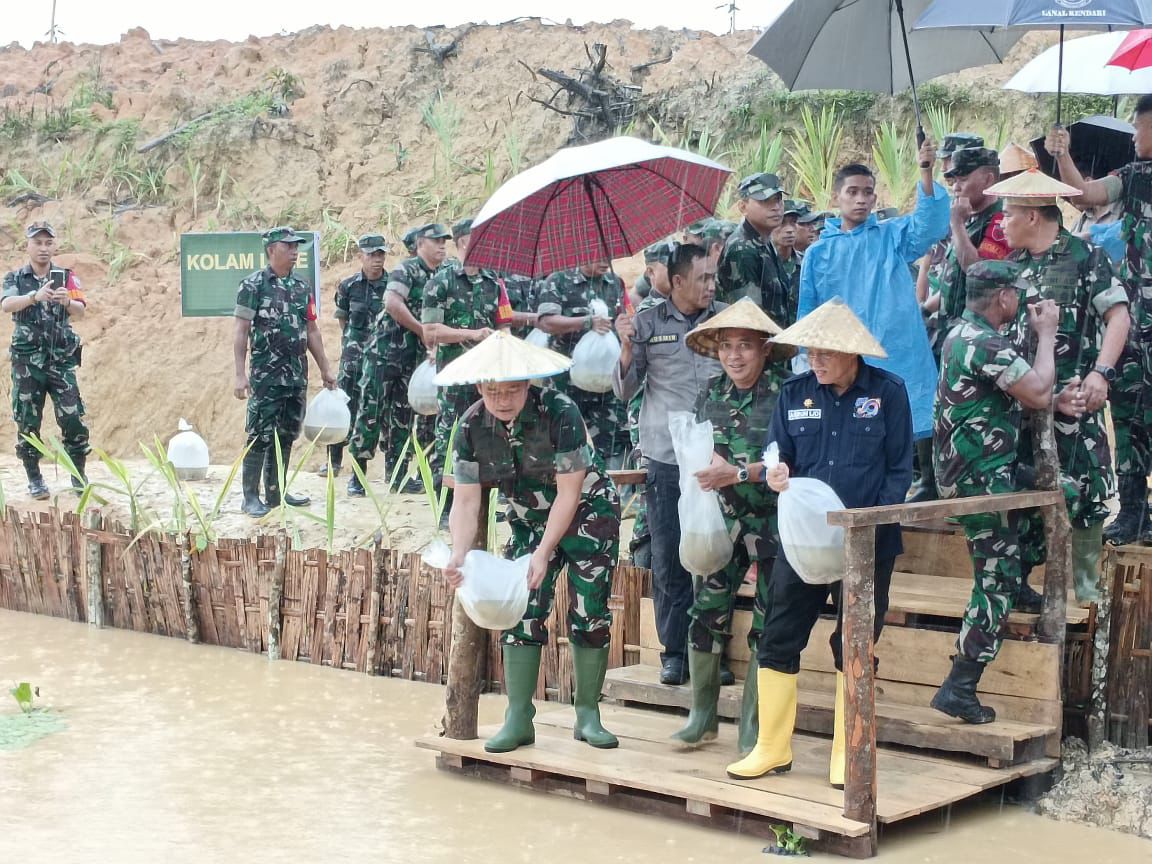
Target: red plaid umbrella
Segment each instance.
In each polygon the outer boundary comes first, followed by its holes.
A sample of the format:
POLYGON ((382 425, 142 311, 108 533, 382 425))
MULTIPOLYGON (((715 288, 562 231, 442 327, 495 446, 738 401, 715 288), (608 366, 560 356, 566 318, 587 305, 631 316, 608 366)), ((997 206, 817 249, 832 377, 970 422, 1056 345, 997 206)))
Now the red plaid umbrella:
POLYGON ((1152 67, 1152 29, 1139 29, 1129 33, 1105 65, 1124 68, 1134 71, 1152 67))
POLYGON ((562 149, 546 161, 515 176, 494 193, 475 220, 465 261, 469 265, 535 277, 596 262, 631 256, 690 222, 712 215, 723 186, 731 171, 716 162, 686 151, 655 145, 630 137, 618 137, 598 143, 562 149))

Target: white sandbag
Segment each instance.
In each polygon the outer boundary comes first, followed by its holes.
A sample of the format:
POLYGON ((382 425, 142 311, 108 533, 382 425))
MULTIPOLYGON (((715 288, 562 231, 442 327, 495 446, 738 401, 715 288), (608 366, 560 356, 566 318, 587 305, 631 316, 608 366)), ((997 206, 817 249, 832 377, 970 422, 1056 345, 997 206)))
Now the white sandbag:
POLYGON ((427 359, 412 372, 408 387, 408 401, 413 410, 422 415, 431 416, 439 413, 439 403, 437 397, 437 386, 435 382, 436 370, 435 361, 427 359))
MULTIPOLYGON (((571 383, 582 390, 594 393, 606 393, 612 389, 613 373, 619 361, 621 352, 620 342, 614 332, 600 333, 593 330, 581 337, 572 354, 572 366, 569 372, 571 383)), ((594 299, 590 305, 592 315, 609 318, 607 307, 602 300, 594 299)))
POLYGON ((204 440, 184 418, 180 418, 178 426, 179 431, 169 442, 167 449, 167 458, 174 468, 178 478, 184 480, 203 480, 207 475, 210 460, 208 446, 204 440))
MULTIPOLYGON (((843 527, 827 525, 827 514, 831 511, 845 509, 843 502, 828 484, 813 478, 790 478, 788 488, 779 495, 778 512, 778 528, 785 558, 801 580, 809 584, 823 585, 841 580, 846 572, 843 527)), ((779 464, 778 446, 772 441, 764 455, 766 471, 779 464)))
POLYGON ((305 414, 303 434, 306 440, 315 442, 316 446, 323 446, 341 443, 347 439, 352 421, 348 405, 350 397, 341 389, 330 390, 324 387, 309 403, 305 414))
POLYGON ((710 466, 714 449, 712 423, 697 423, 692 412, 669 412, 669 426, 679 472, 680 495, 678 509, 680 528, 679 558, 684 568, 694 575, 709 576, 721 570, 730 560, 733 552, 733 543, 722 512, 718 492, 702 490, 694 474, 710 466))

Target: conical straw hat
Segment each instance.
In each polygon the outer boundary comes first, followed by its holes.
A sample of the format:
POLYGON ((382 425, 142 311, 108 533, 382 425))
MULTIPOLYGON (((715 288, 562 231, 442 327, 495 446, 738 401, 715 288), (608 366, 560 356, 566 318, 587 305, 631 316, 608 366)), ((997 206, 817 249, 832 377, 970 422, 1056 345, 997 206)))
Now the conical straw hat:
POLYGON ((1018 206, 1035 207, 1055 206, 1061 197, 1080 196, 1080 190, 1044 174, 1036 167, 1022 173, 988 187, 985 191, 987 195, 1005 198, 1005 204, 1018 206))
POLYGON ((435 377, 436 386, 451 386, 491 382, 522 381, 552 376, 566 371, 572 366, 572 360, 560 353, 533 345, 499 329, 439 371, 435 377))
MULTIPOLYGON (((726 329, 745 329, 760 332, 770 337, 783 331, 754 301, 748 298, 743 298, 698 326, 687 335, 686 340, 689 347, 697 353, 716 358, 718 351, 718 345, 722 331, 726 329)), ((779 345, 773 342, 769 360, 773 362, 788 359, 796 353, 793 346, 779 345)))
POLYGON ((834 297, 774 338, 775 342, 806 348, 840 352, 885 359, 888 355, 882 346, 840 297, 834 297))
POLYGON ((1015 143, 1011 143, 1001 151, 999 158, 999 170, 1002 175, 1017 174, 1037 167, 1037 161, 1035 155, 1030 151, 1015 143))

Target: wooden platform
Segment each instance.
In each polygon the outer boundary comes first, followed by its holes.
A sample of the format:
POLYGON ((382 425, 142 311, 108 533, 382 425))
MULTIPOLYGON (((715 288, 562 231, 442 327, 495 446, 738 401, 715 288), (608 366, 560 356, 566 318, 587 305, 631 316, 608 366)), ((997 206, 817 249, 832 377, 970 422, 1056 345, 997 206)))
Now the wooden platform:
MULTIPOLYGON (((829 740, 799 733, 793 739, 794 770, 751 782, 728 778, 724 767, 736 759, 735 726, 723 723, 718 740, 695 750, 671 742, 668 737, 682 725, 681 717, 604 704, 601 713, 606 726, 621 738, 619 750, 598 751, 572 739, 573 709, 542 706, 536 720, 536 744, 507 754, 487 754, 482 742, 499 727, 481 728, 479 740, 461 741, 431 736, 417 739, 417 746, 439 753, 438 767, 646 813, 656 813, 771 838, 771 824, 788 823, 817 847, 859 858, 872 853, 869 825, 843 817, 843 793, 828 786, 829 740)), ((886 825, 940 808, 1018 779, 1051 771, 1057 761, 1045 758, 998 771, 964 760, 879 748, 877 820, 886 825)))
MULTIPOLYGON (((876 703, 877 737, 878 742, 907 746, 948 753, 967 753, 986 759, 990 767, 999 768, 1044 756, 1046 739, 1057 731, 1049 724, 1002 720, 991 724, 974 726, 941 714, 928 707, 884 701, 879 696, 876 703)), ((638 665, 609 670, 604 687, 606 697, 626 705, 644 705, 686 709, 691 705, 691 685, 671 686, 659 683, 659 667, 638 665)), ((833 693, 825 691, 803 689, 799 694, 797 730, 831 735, 833 727, 833 693)), ((742 681, 722 689, 718 707, 721 717, 738 720, 743 694, 742 681)))

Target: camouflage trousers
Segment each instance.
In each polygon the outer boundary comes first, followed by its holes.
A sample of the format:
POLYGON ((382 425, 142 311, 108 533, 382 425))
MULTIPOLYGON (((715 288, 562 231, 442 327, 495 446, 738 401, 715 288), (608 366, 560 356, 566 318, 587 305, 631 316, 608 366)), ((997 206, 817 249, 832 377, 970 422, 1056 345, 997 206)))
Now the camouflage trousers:
POLYGON ((408 401, 407 390, 411 370, 401 377, 382 378, 374 365, 366 360, 360 381, 360 401, 349 443, 349 449, 353 457, 366 462, 372 458, 378 447, 385 458, 387 472, 393 472, 412 433, 414 416, 417 440, 426 446, 434 437, 434 418, 414 414, 408 401))
MULTIPOLYGON (((348 395, 349 399, 348 406, 350 415, 353 421, 357 418, 361 395, 360 382, 362 367, 362 359, 358 354, 352 357, 346 358, 342 357, 338 382, 338 387, 348 395)), ((348 436, 351 437, 351 429, 348 436)))
POLYGON ((255 451, 269 451, 273 446, 273 436, 279 437, 282 445, 293 442, 301 432, 306 405, 306 384, 296 385, 275 385, 253 388, 252 396, 248 399, 245 430, 247 434, 247 442, 255 451))
POLYGON ((1102 409, 1075 419, 1056 413, 1054 417, 1054 428, 1061 473, 1074 484, 1077 495, 1068 505, 1069 517, 1073 528, 1081 528, 1103 523, 1109 514, 1107 503, 1117 491, 1102 409))
POLYGON ((1149 433, 1149 425, 1152 421, 1152 387, 1146 386, 1141 360, 1133 357, 1127 351, 1121 357, 1119 365, 1119 375, 1109 394, 1109 407, 1114 431, 1116 454, 1116 475, 1145 477, 1152 468, 1150 453, 1152 449, 1149 433))
MULTIPOLYGON (((619 553, 619 500, 614 488, 609 487, 602 492, 581 502, 571 524, 550 558, 547 573, 540 586, 530 591, 528 604, 523 620, 515 627, 504 632, 502 642, 508 645, 547 644, 548 639, 547 620, 551 613, 558 579, 563 569, 567 566, 568 632, 572 644, 592 648, 603 648, 609 644, 611 617, 609 606, 612 579, 619 553)), ((543 537, 545 524, 516 518, 514 508, 509 519, 512 535, 506 548, 506 557, 515 558, 534 552, 543 537)))
POLYGON ((435 456, 432 462, 433 472, 443 472, 449 443, 454 426, 465 411, 481 397, 473 384, 464 386, 444 387, 438 389, 439 412, 435 418, 435 456))
POLYGON ((584 418, 594 449, 607 462, 618 462, 629 449, 629 433, 626 427, 627 415, 624 404, 610 391, 606 393, 592 393, 570 385, 566 391, 576 404, 584 418))
POLYGON ((957 651, 966 658, 986 664, 995 659, 1001 647, 1003 627, 1023 578, 1021 557, 1020 514, 1016 512, 1003 513, 987 513, 958 517, 964 529, 973 566, 974 583, 969 603, 965 611, 956 644, 957 651))
POLYGON ((25 440, 25 436, 41 435, 43 412, 46 397, 51 397, 56 423, 59 428, 61 444, 69 455, 75 457, 90 453, 89 432, 83 421, 85 409, 78 387, 74 365, 50 365, 44 369, 12 358, 12 400, 13 418, 18 434, 16 453, 21 458, 39 458, 40 453, 25 440))
MULTIPOLYGON (((741 521, 739 533, 735 539, 732 558, 722 570, 697 582, 693 604, 689 610, 689 644, 695 651, 722 654, 731 635, 732 618, 737 593, 751 564, 757 563, 756 589, 753 604, 752 626, 747 638, 750 651, 754 654, 759 643, 768 597, 768 584, 776 552, 774 540, 751 531, 741 521)), ((730 531, 737 520, 726 519, 730 531)))

